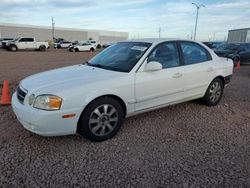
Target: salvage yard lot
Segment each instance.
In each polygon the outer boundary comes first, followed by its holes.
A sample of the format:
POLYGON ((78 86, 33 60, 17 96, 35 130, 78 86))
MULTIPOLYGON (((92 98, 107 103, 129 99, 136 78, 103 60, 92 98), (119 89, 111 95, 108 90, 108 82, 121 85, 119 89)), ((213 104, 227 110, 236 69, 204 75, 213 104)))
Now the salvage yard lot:
MULTIPOLYGON (((235 70, 231 84, 226 88, 222 100, 218 106, 208 107, 195 102, 189 102, 150 112, 126 119, 121 131, 113 139, 100 143, 93 143, 78 135, 58 137, 42 137, 26 131, 17 120, 10 107, 0 107, 0 187, 49 187, 53 186, 62 187, 68 187, 72 186, 79 187, 156 187, 160 186, 179 187, 205 186, 212 187, 250 187, 250 66, 242 66, 240 70, 235 70)), ((89 52, 71 53, 64 49, 60 50, 51 49, 45 52, 26 51, 8 52, 0 49, 0 85, 4 79, 9 80, 12 92, 15 90, 20 80, 32 74, 55 68, 82 63, 98 52, 92 54, 89 52)))

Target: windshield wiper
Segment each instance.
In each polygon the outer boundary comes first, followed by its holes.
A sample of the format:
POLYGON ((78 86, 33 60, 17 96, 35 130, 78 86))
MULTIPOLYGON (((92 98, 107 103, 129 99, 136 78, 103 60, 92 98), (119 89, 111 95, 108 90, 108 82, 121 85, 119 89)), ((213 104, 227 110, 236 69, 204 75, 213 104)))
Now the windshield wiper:
POLYGON ((90 65, 89 61, 85 61, 87 62, 81 64, 86 65, 84 64, 89 65, 90 65))
POLYGON ((96 67, 108 70, 112 70, 115 68, 111 68, 111 67, 99 64, 92 64, 87 61, 84 63, 82 63, 88 65, 89 66, 96 67))
POLYGON ((106 66, 104 66, 100 64, 92 64, 87 61, 84 63, 89 66, 101 68, 106 69, 110 69, 106 66))
POLYGON ((98 64, 91 64, 89 63, 86 65, 91 66, 100 68, 104 68, 102 65, 98 64))

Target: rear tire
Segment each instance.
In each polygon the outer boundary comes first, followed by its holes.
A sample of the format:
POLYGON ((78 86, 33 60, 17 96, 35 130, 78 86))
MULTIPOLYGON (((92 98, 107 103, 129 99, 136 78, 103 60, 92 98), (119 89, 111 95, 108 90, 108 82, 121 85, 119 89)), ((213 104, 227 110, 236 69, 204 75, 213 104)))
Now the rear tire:
POLYGON ((95 51, 94 48, 91 48, 90 51, 93 52, 95 51))
POLYGON ((46 51, 46 46, 43 45, 39 47, 39 51, 46 51))
POLYGON ((124 119, 124 112, 122 107, 120 103, 114 99, 110 97, 104 97, 97 99, 90 103, 82 113, 78 123, 78 133, 82 135, 88 139, 92 141, 96 141, 97 142, 106 140, 111 138, 115 136, 121 127, 122 124, 124 119))
POLYGON ((223 93, 224 87, 223 81, 219 78, 215 78, 211 83, 208 88, 204 97, 202 98, 204 103, 208 106, 213 106, 217 105, 220 101, 222 97, 223 93))

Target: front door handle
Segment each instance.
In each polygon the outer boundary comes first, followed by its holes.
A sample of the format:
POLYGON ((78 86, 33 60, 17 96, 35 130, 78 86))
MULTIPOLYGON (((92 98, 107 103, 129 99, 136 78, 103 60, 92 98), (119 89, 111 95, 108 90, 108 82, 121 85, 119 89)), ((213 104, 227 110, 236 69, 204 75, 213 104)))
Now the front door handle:
POLYGON ((180 73, 176 73, 171 77, 175 78, 179 78, 182 77, 182 74, 180 73))
POLYGON ((209 67, 207 70, 207 72, 212 72, 214 70, 213 67, 209 67))

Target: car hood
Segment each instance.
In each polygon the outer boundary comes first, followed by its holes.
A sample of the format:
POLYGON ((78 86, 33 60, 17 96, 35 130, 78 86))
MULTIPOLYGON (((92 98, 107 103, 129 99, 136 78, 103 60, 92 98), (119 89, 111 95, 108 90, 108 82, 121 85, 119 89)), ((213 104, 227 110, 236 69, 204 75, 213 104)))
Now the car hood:
POLYGON ((102 69, 100 68, 83 65, 73 65, 75 66, 66 67, 40 73, 30 76, 21 81, 20 86, 29 91, 37 91, 42 90, 40 91, 54 92, 55 90, 59 90, 63 88, 68 89, 72 88, 73 87, 86 86, 87 84, 91 84, 96 82, 100 82, 104 80, 111 80, 120 77, 125 76, 126 73, 119 72, 102 69))

